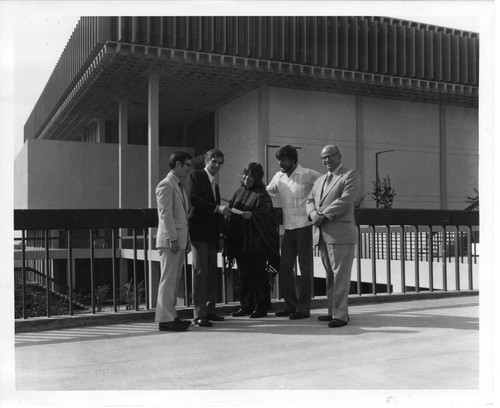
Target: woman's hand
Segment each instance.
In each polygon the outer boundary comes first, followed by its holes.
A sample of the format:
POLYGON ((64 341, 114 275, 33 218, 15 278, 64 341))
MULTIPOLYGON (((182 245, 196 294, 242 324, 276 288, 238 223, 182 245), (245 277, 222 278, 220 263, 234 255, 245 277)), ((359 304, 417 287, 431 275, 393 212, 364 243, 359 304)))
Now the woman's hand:
POLYGON ((252 217, 252 213, 248 211, 244 211, 242 215, 242 217, 248 220, 249 219, 252 217))

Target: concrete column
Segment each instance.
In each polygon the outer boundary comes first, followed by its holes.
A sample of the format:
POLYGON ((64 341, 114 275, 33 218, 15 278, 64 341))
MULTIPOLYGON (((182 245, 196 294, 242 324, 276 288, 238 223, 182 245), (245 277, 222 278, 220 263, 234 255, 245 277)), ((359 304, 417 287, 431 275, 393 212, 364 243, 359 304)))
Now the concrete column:
POLYGON ((159 180, 159 75, 155 73, 150 75, 149 79, 148 94, 148 187, 148 204, 149 208, 156 208, 155 190, 159 180))
POLYGON ((119 203, 118 207, 123 209, 124 197, 123 198, 124 191, 124 185, 125 181, 123 176, 124 168, 124 156, 126 147, 128 140, 128 103, 123 100, 119 102, 119 155, 118 160, 119 182, 119 203))
MULTIPOLYGON (((118 261, 118 269, 119 273, 118 286, 118 294, 120 298, 122 298, 124 293, 125 293, 125 284, 128 283, 128 260, 123 258, 119 258, 118 261)), ((123 308, 125 308, 125 305, 123 305, 123 308)))
POLYGON ((149 279, 150 283, 149 284, 151 289, 149 293, 150 293, 150 303, 149 308, 155 308, 157 303, 158 290, 159 282, 161 274, 160 262, 149 261, 149 279))
POLYGON ((96 142, 99 143, 104 143, 105 141, 105 120, 103 119, 98 119, 97 122, 97 133, 96 142))
POLYGON ((447 184, 447 155, 446 114, 446 106, 441 104, 439 109, 440 133, 440 196, 440 209, 447 209, 448 205, 447 184))
MULTIPOLYGON (((155 193, 156 186, 159 182, 159 74, 153 73, 149 75, 148 90, 148 208, 157 208, 155 193)), ((156 269, 154 265, 159 263, 151 261, 151 256, 148 256, 148 267, 149 271, 148 282, 149 288, 145 289, 149 291, 149 308, 156 304, 158 277, 154 278, 156 269)), ((150 251, 155 247, 155 241, 153 238, 156 233, 156 228, 149 228, 148 247, 150 251)))

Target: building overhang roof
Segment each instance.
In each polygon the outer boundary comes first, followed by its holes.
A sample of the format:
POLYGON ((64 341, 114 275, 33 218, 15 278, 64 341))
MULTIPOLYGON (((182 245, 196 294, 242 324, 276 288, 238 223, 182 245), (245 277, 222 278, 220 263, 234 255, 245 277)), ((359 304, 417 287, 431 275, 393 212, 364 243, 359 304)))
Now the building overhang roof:
POLYGON ((123 100, 130 104, 129 120, 148 121, 148 79, 151 74, 158 74, 160 80, 159 98, 160 120, 167 125, 172 125, 188 123, 211 112, 215 109, 260 86, 270 86, 415 101, 477 107, 478 99, 478 87, 360 72, 274 61, 141 45, 110 41, 106 43, 64 99, 40 134, 39 138, 54 139, 76 139, 92 120, 98 119, 115 120, 118 116, 118 102, 123 100))

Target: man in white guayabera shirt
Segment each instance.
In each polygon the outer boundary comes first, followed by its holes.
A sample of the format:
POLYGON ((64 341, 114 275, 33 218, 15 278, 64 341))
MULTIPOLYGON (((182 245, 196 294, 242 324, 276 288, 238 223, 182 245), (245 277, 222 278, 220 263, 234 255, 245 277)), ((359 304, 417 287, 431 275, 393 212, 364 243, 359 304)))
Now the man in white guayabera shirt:
POLYGON ((277 172, 267 187, 267 190, 271 196, 277 196, 281 199, 283 212, 284 233, 281 250, 281 258, 279 272, 279 282, 280 292, 285 302, 285 310, 276 312, 276 316, 288 316, 292 320, 310 317, 310 310, 313 280, 313 255, 312 222, 308 219, 306 211, 306 201, 316 180, 321 174, 314 170, 302 167, 298 162, 298 156, 297 149, 290 145, 284 145, 275 153, 282 171, 277 172), (301 276, 299 281, 294 268, 297 256, 299 264, 301 276))

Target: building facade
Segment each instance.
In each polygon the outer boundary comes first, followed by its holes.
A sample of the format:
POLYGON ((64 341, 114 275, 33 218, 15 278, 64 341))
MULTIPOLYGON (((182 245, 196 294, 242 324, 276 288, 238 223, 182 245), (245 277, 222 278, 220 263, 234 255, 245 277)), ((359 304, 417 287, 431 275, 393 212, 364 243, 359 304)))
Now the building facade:
MULTIPOLYGON (((168 156, 175 150, 187 150, 202 162, 204 152, 218 146, 227 157, 219 176, 222 197, 229 199, 239 183, 240 170, 250 161, 263 163, 268 181, 278 169, 274 154, 277 147, 289 143, 299 148, 299 161, 303 166, 325 171, 318 157, 324 144, 336 144, 342 152, 344 165, 360 171, 362 207, 376 207, 370 196, 377 169, 381 178, 389 175, 397 194, 393 208, 446 209, 465 209, 467 196, 478 186, 478 141, 479 37, 474 33, 385 17, 81 17, 24 128, 25 143, 15 162, 15 209, 156 208, 155 187, 168 171, 168 156), (381 157, 376 170, 376 153, 394 149, 381 157)), ((153 254, 151 273, 158 278, 159 268, 153 254)), ((123 269, 127 269, 123 251, 123 269)))
MULTIPOLYGON (((16 160, 15 208, 120 208, 155 207, 154 188, 167 170, 167 154, 181 147, 198 156, 214 146, 221 148, 228 158, 219 178, 223 197, 230 197, 238 183, 238 173, 248 160, 264 163, 269 179, 277 168, 274 157, 275 147, 287 143, 301 148, 299 158, 303 165, 323 171, 318 155, 323 145, 331 142, 340 146, 345 164, 360 171, 363 195, 373 191, 376 152, 390 149, 395 151, 380 157, 379 176, 389 175, 397 193, 394 208, 464 209, 466 197, 478 186, 478 34, 384 17, 81 17, 25 127, 25 145, 16 160)), ((374 207, 374 201, 367 196, 362 206, 374 207)))

